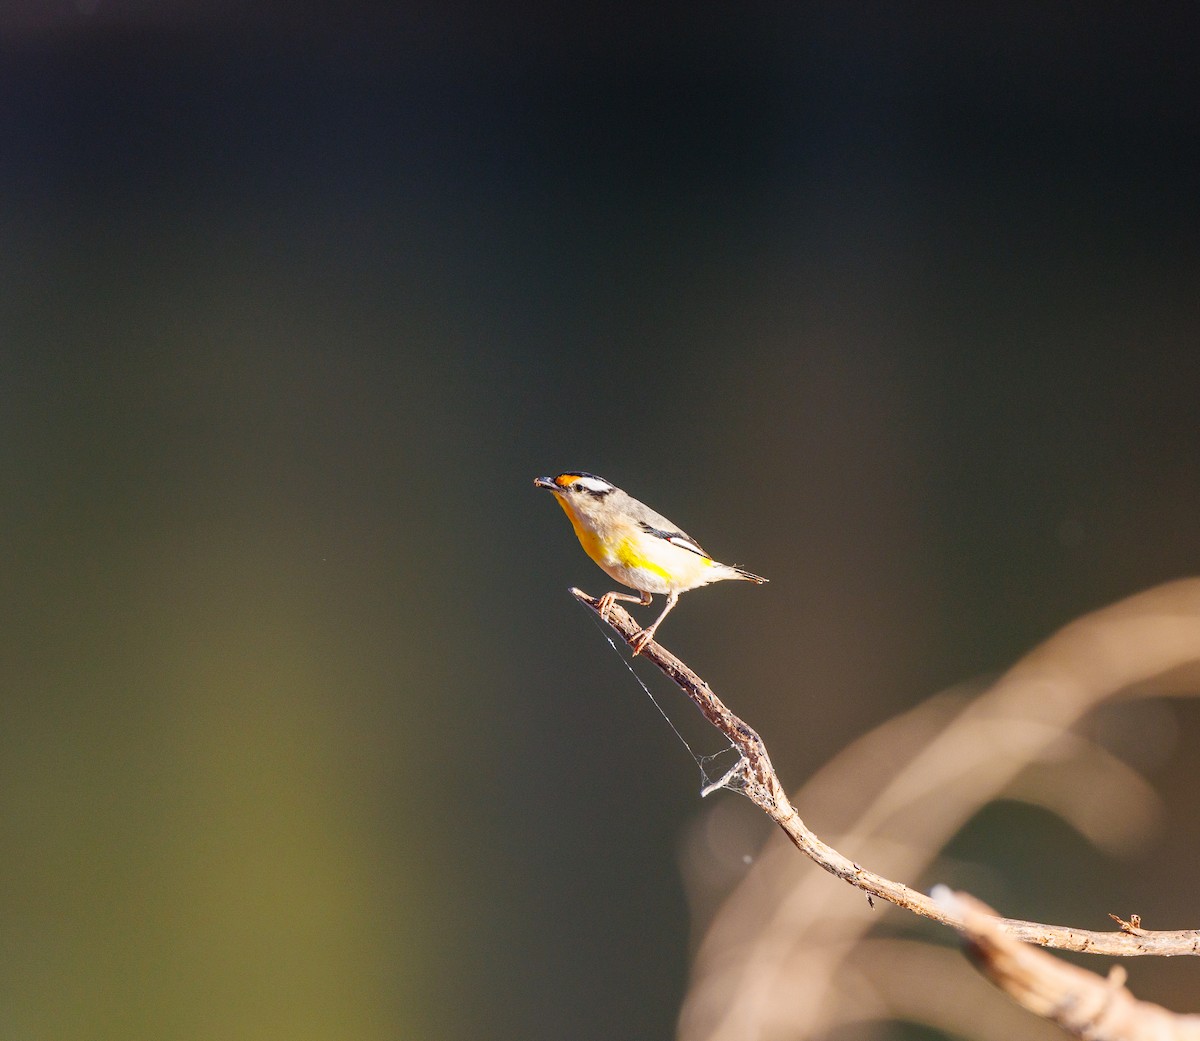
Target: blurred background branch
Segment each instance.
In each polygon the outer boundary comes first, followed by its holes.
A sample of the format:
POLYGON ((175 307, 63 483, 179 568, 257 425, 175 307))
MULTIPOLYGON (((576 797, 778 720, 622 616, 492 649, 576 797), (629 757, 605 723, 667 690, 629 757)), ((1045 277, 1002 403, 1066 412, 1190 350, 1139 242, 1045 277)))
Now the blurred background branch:
MULTIPOLYGON (((874 774, 877 786, 867 805, 843 823, 833 842, 863 864, 903 865, 906 875, 935 872, 945 842, 992 799, 1019 797, 1021 775, 1049 756, 1063 765, 1075 797, 1058 801, 1054 809, 1086 834, 1097 829, 1086 822, 1100 812, 1134 842, 1143 832, 1116 817, 1144 822, 1155 815, 1154 802, 1147 785, 1129 782, 1129 772, 1071 732, 1081 719, 1112 697, 1147 697, 1159 676, 1177 676, 1184 667, 1200 660, 1200 579, 1186 579, 1160 586, 1078 619, 1033 650, 977 698, 938 699, 891 722, 849 747, 797 794, 796 802, 824 812, 830 793, 864 786, 874 774), (870 765, 878 746, 894 738, 901 759, 886 778, 870 765), (1106 794, 1110 786, 1087 781, 1097 770, 1122 787, 1129 801, 1118 816, 1106 794)), ((697 952, 681 1037, 709 1039, 769 1037, 784 1024, 801 1037, 853 1020, 864 1008, 856 1002, 843 1002, 836 981, 876 925, 877 916, 864 904, 832 903, 817 877, 802 874, 775 848, 766 855, 716 913, 697 952)), ((1196 954, 1197 932, 1099 934, 1004 921, 1005 931, 1029 941, 1081 951, 1118 954, 1196 954)), ((939 979, 928 1000, 939 1001, 952 982, 939 979)), ((1071 872, 1070 866, 1057 864, 1047 870, 1071 872)), ((893 971, 876 959, 875 972, 893 971)), ((913 901, 893 901, 913 909, 913 901)))

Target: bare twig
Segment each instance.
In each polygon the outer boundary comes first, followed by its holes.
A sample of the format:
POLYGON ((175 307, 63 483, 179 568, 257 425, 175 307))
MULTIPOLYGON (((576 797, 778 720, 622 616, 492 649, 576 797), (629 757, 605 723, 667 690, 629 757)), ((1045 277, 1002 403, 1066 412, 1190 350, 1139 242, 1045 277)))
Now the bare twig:
MULTIPOLYGON (((793 844, 822 868, 868 894, 922 916, 956 928, 962 923, 926 895, 863 867, 827 844, 807 827, 791 803, 768 757, 764 742, 754 730, 725 706, 704 680, 659 644, 651 641, 640 653, 652 662, 694 702, 708 721, 729 739, 742 756, 742 769, 736 775, 743 783, 739 789, 781 827, 793 844)), ((1114 956, 1171 955, 1200 955, 1200 930, 1100 932, 998 917, 997 923, 1008 935, 1043 947, 1114 956)), ((629 644, 642 629, 626 611, 614 604, 605 620, 629 644)), ((599 600, 577 589, 570 590, 574 596, 599 614, 599 600)))
POLYGON ((1017 940, 1000 928, 992 910, 973 898, 938 886, 937 901, 962 922, 960 929, 969 953, 982 973, 1024 1007, 1088 1041, 1200 1041, 1200 1016, 1175 1014, 1157 1005, 1137 1000, 1125 987, 1125 970, 1115 965, 1107 978, 1064 962, 1017 940))

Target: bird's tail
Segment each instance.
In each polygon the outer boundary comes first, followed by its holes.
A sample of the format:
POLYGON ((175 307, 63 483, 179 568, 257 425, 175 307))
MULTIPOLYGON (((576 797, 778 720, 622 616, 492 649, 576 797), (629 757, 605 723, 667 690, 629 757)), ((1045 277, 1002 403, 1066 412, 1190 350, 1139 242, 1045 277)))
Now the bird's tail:
POLYGON ((735 572, 738 579, 750 581, 759 584, 765 584, 770 580, 754 574, 741 567, 732 564, 730 568, 735 572))

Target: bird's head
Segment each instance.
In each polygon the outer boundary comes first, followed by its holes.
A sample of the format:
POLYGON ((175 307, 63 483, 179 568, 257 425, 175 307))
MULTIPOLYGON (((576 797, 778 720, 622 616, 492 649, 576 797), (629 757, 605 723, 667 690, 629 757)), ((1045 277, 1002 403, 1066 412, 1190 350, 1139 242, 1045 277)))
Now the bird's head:
POLYGON ((588 514, 616 489, 610 482, 594 474, 580 471, 559 473, 556 477, 537 477, 534 482, 535 487, 547 489, 555 493, 564 508, 584 515, 588 514))

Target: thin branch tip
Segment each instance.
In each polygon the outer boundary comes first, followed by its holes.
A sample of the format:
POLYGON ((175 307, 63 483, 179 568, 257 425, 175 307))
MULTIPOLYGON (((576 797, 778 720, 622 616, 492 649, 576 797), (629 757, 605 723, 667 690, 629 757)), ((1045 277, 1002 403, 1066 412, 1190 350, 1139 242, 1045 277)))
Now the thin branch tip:
POLYGON ((1122 933, 1134 936, 1144 936, 1149 934, 1149 931, 1142 928, 1140 915, 1136 914, 1131 914, 1129 920, 1127 921, 1114 914, 1111 913, 1107 916, 1118 925, 1122 933))

